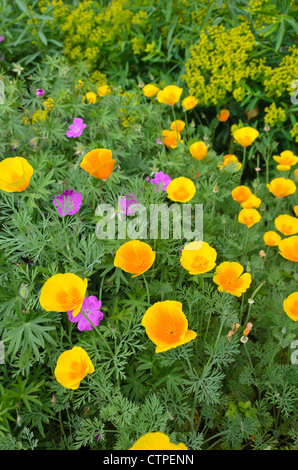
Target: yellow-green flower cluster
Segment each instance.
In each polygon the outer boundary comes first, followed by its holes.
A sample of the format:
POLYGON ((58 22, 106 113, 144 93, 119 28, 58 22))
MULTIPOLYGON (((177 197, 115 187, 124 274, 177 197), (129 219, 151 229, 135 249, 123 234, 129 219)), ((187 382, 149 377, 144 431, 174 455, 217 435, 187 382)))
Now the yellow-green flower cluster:
POLYGON ((283 58, 278 66, 274 68, 268 66, 264 68, 265 77, 264 82, 265 92, 268 97, 280 97, 286 93, 287 91, 290 96, 293 92, 293 88, 291 88, 291 85, 294 80, 297 79, 298 61, 298 48, 295 46, 289 48, 289 54, 283 57, 283 58))
POLYGON ((291 130, 290 133, 292 138, 295 139, 296 142, 298 142, 298 123, 297 121, 291 130))
POLYGON ((264 111, 265 113, 265 118, 264 116, 265 123, 271 126, 273 126, 278 123, 280 122, 284 122, 286 119, 286 113, 284 109, 280 107, 277 107, 275 103, 273 103, 268 107, 266 107, 264 111))
POLYGON ((190 94, 194 95, 198 98, 200 103, 205 105, 216 104, 223 102, 227 94, 232 92, 237 89, 236 98, 243 99, 243 92, 240 85, 249 78, 256 78, 260 72, 259 68, 260 63, 256 60, 251 60, 250 55, 254 48, 255 40, 254 36, 248 24, 244 23, 239 26, 226 30, 224 25, 217 25, 206 28, 206 30, 201 32, 198 44, 191 48, 191 57, 186 63, 186 73, 184 78, 189 88, 190 94))

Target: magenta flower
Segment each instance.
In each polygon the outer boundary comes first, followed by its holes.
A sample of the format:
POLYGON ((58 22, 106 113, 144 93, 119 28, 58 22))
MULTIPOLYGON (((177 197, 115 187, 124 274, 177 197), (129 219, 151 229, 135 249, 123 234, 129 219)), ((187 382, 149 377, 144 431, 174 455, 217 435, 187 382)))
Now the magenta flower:
POLYGON ((84 330, 91 331, 93 328, 93 326, 88 320, 85 316, 87 316, 94 325, 97 326, 99 325, 104 316, 103 312, 99 311, 103 303, 97 299, 96 296, 91 295, 89 298, 85 297, 82 305, 81 310, 74 318, 73 316, 72 311, 68 311, 68 316, 69 320, 73 323, 78 323, 78 330, 81 331, 86 331, 84 330))
POLYGON ((141 200, 136 199, 135 195, 133 194, 134 193, 130 194, 120 198, 119 201, 119 205, 122 211, 127 215, 131 215, 135 213, 136 209, 131 207, 132 205, 137 204, 139 205, 140 201, 141 200))
POLYGON ((43 96, 45 92, 45 90, 41 89, 37 88, 39 89, 36 89, 36 95, 39 96, 43 96))
POLYGON ((5 35, 0 35, 0 43, 4 41, 5 39, 5 35))
POLYGON ((5 60, 5 56, 3 55, 0 59, 1 60, 5 61, 3 60, 5 60))
POLYGON ((82 203, 82 194, 71 190, 65 190, 63 194, 59 195, 54 198, 53 202, 55 205, 59 214, 63 217, 67 215, 72 215, 78 212, 82 203))
MULTIPOLYGON (((157 185, 156 186, 156 188, 155 187, 154 191, 157 190, 157 192, 162 191, 166 191, 167 187, 172 180, 169 175, 166 174, 161 171, 157 173, 156 173, 152 179, 150 180, 151 184, 157 185)), ((148 181, 149 181, 148 177, 147 180, 148 181)))
POLYGON ((161 145, 163 145, 163 141, 159 138, 156 139, 156 144, 161 145))
POLYGON ((71 138, 72 137, 80 137, 87 124, 83 123, 83 119, 79 118, 74 118, 73 122, 74 123, 69 126, 67 131, 66 132, 67 137, 71 138))

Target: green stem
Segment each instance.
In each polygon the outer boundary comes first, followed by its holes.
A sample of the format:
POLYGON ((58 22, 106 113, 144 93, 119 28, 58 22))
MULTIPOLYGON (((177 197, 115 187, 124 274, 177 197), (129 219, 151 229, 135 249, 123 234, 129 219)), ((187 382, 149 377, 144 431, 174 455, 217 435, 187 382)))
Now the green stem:
MULTIPOLYGON (((261 288, 265 283, 265 281, 263 281, 255 290, 250 298, 252 301, 254 298, 261 288)), ((252 306, 252 302, 251 304, 250 302, 248 312, 244 325, 247 325, 248 319, 249 321, 252 306)))
POLYGON ((147 294, 147 300, 149 306, 150 304, 150 295, 147 281, 145 276, 143 272, 142 276, 144 280, 146 290, 147 294))

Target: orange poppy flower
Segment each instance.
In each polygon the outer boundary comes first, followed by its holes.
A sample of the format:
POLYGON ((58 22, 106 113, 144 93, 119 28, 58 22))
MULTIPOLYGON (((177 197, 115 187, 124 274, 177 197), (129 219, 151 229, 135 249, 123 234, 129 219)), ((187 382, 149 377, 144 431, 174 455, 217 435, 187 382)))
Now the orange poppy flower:
POLYGON ((291 294, 283 301, 283 307, 286 313, 292 320, 297 321, 298 321, 298 292, 295 292, 291 294))
POLYGON ((137 240, 132 240, 122 245, 117 251, 114 260, 114 266, 119 267, 124 271, 133 274, 132 278, 138 276, 147 271, 152 265, 155 259, 156 254, 148 244, 144 242, 137 240))
POLYGON ((276 229, 284 235, 288 236, 289 235, 293 235, 297 233, 298 233, 298 219, 289 215, 285 214, 284 214, 277 217, 274 222, 275 224, 276 229))
POLYGON ((295 214, 298 218, 298 206, 296 206, 298 205, 294 206, 294 207, 293 209, 295 214))
POLYGON ((278 177, 278 178, 273 179, 267 186, 270 192, 275 195, 275 196, 280 198, 283 197, 293 194, 296 190, 296 186, 294 182, 290 179, 286 179, 282 177, 278 177))
POLYGON ((187 202, 192 199, 196 192, 196 188, 193 182, 188 178, 183 177, 179 177, 172 180, 167 187, 166 191, 169 199, 173 201, 180 202, 187 202))
POLYGON ((185 127, 185 122, 181 120, 172 121, 170 126, 172 130, 177 132, 182 132, 185 127))
POLYGON ((172 443, 167 435, 163 433, 159 432, 150 432, 140 437, 129 450, 174 450, 178 451, 179 450, 188 450, 186 446, 182 443, 176 444, 172 443))
POLYGON ((215 267, 216 263, 217 253, 215 249, 210 246, 207 242, 199 241, 193 241, 186 245, 183 250, 180 260, 181 264, 191 275, 202 274, 211 271, 215 267))
POLYGON ((189 342, 197 336, 197 333, 191 330, 188 330, 188 322, 186 317, 182 310, 182 303, 175 301, 167 300, 162 302, 158 302, 151 306, 146 312, 142 320, 142 324, 145 328, 148 336, 153 343, 157 346, 155 352, 158 353, 168 351, 168 350, 189 342))
POLYGON ((111 174, 116 160, 112 158, 112 151, 107 149, 96 149, 89 152, 85 155, 80 165, 80 166, 92 176, 99 179, 106 180, 111 174))
POLYGON ((87 279, 82 280, 80 277, 72 273, 66 273, 64 274, 58 274, 51 277, 46 281, 42 288, 40 296, 40 303, 43 309, 47 311, 66 312, 73 311, 73 318, 80 312, 87 288, 87 279))
POLYGON ((182 143, 183 141, 179 132, 172 130, 163 130, 162 133, 163 138, 163 142, 166 146, 168 148, 177 148, 178 142, 182 143), (178 136, 178 140, 177 142, 177 138, 178 136))
POLYGON ((194 96, 189 96, 183 99, 185 100, 182 101, 182 105, 185 111, 186 110, 190 110, 194 108, 198 103, 198 99, 194 96))
POLYGON ((235 139, 235 141, 239 143, 242 147, 246 147, 252 145, 252 144, 259 135, 259 132, 255 129, 251 127, 244 127, 239 129, 238 129, 234 132, 233 136, 235 139))
POLYGON ((33 174, 33 169, 31 165, 22 157, 10 157, 6 158, 0 162, 0 189, 6 192, 22 192, 29 186, 31 178, 33 174))
POLYGON ((219 114, 217 114, 217 117, 220 122, 224 122, 227 121, 230 115, 230 111, 227 109, 221 109, 219 114))
POLYGON ((59 356, 54 373, 57 380, 60 384, 66 388, 74 390, 78 388, 82 379, 88 374, 94 373, 95 369, 87 353, 83 348, 79 347, 73 347, 72 349, 64 352, 59 356))
POLYGON ((268 246, 278 246, 281 239, 280 235, 273 231, 269 231, 265 233, 263 237, 264 243, 268 246))
POLYGON ((189 150, 193 158, 194 158, 199 161, 204 159, 207 155, 208 151, 208 147, 206 145, 203 141, 198 141, 189 146, 189 150))
POLYGON ((255 209, 242 209, 239 213, 238 217, 238 221, 242 224, 246 225, 249 229, 251 227, 261 220, 261 216, 259 212, 255 209))
POLYGON ((251 281, 251 275, 248 273, 242 274, 244 269, 239 263, 235 262, 224 262, 216 267, 216 273, 213 278, 213 280, 218 286, 218 291, 222 292, 225 291, 230 294, 239 297, 250 287, 251 281))
POLYGON ((155 96, 158 93, 159 89, 158 87, 152 84, 148 84, 144 86, 142 90, 144 95, 149 98, 151 98, 155 96))
POLYGON ((96 103, 97 99, 97 97, 96 93, 92 92, 87 92, 84 98, 84 101, 87 100, 88 104, 92 104, 96 103))
POLYGON ((247 201, 252 195, 251 190, 247 187, 242 185, 237 187, 232 190, 231 194, 234 200, 239 203, 242 204, 242 203, 247 201))
POLYGON ((158 91, 157 96, 157 98, 158 102, 172 106, 178 102, 182 93, 183 89, 178 87, 179 86, 172 85, 168 85, 170 86, 166 86, 163 90, 158 91))
POLYGON ((284 257, 284 258, 294 262, 298 262, 298 236, 295 235, 284 239, 280 241, 279 246, 279 254, 284 257))

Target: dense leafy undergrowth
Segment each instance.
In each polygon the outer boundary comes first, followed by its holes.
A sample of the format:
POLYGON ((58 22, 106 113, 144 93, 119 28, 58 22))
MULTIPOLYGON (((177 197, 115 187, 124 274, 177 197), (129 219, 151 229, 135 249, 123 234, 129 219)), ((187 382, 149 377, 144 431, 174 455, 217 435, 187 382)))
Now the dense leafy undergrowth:
MULTIPOLYGON (((0 393, 0 449, 130 449, 139 438, 151 432, 163 432, 174 443, 183 443, 189 450, 226 449, 296 449, 298 444, 297 409, 297 301, 298 221, 297 162, 294 132, 297 107, 290 99, 291 74, 278 98, 287 120, 275 122, 271 129, 263 111, 266 100, 276 100, 253 74, 241 78, 241 83, 248 93, 237 102, 230 93, 240 87, 234 85, 218 102, 203 101, 195 87, 192 91, 181 81, 182 68, 158 76, 158 63, 153 52, 142 65, 136 59, 132 70, 140 70, 138 78, 112 76, 93 74, 99 62, 83 60, 75 64, 56 49, 25 63, 14 57, 11 43, 1 71, 5 100, 0 106, 0 330, 2 353, 0 393), (169 208, 174 202, 180 210, 185 206, 203 205, 203 248, 185 249, 194 239, 189 235, 172 236, 178 220, 171 218, 169 238, 150 238, 150 212, 153 204, 169 208), (124 198, 127 220, 142 243, 142 250, 128 251, 129 235, 119 236, 121 205, 118 198, 124 198), (65 363, 60 367, 64 353, 78 347, 84 349, 83 366, 72 384, 65 363), (74 299, 72 279, 49 284, 59 274, 71 273, 89 284, 75 288, 84 296, 101 301, 86 307, 74 299), (114 209, 115 237, 102 238, 97 231, 104 217, 99 208, 102 203, 114 209), (166 334, 168 318, 158 310, 161 305, 171 305, 174 329, 187 320, 188 340, 183 332, 176 342, 166 334), (92 328, 86 329, 83 316, 75 318, 74 309, 94 314, 92 328), (98 164, 95 149, 104 149, 105 162, 98 164), (143 80, 153 74, 146 82, 154 85, 151 98, 143 80), (68 293, 55 309, 61 288, 68 293), (197 98, 188 109, 186 99, 191 93, 197 98), (145 206, 146 222, 137 210, 145 206), (167 85, 173 85, 169 100, 167 85), (258 98, 262 106, 255 110, 258 98), (254 91, 247 83, 255 83, 254 91), (73 200, 66 203, 68 193, 73 200)), ((265 50, 269 41, 273 50, 270 67, 278 69, 276 54, 282 54, 283 40, 289 48, 297 25, 292 16, 292 2, 281 2, 288 10, 289 19, 280 43, 274 28, 261 43, 265 50)), ((50 24, 33 8, 34 27, 49 25, 52 46, 60 33, 70 55, 70 31, 65 39, 61 31, 58 2, 38 2, 55 8, 56 20, 50 24)), ((4 45, 25 20, 35 39, 32 23, 28 22, 26 2, 17 1, 21 15, 5 33, 4 45)), ((236 29, 240 15, 220 10, 228 32, 228 17, 236 29)), ((198 16, 202 42, 206 24, 217 17, 212 9, 206 21, 198 16)), ((44 50, 46 39, 39 28, 39 42, 30 45, 36 53, 44 50)), ((262 14, 252 14, 260 29, 269 5, 262 14)), ((170 47, 175 28, 169 27, 164 37, 170 47)), ((78 2, 93 11, 100 7, 97 2, 78 2)), ((152 17, 152 35, 160 18, 156 9, 152 17)), ((3 25, 12 21, 8 4, 2 3, 8 13, 3 25)), ((208 2, 214 4, 232 4, 237 13, 238 2, 208 2)), ((191 6, 191 2, 177 2, 183 11, 191 6)), ((70 9, 80 8, 76 2, 67 2, 70 9)), ((187 68, 190 78, 195 62, 187 68)), ((291 69, 295 51, 287 63, 291 69)), ((166 19, 174 25, 171 11, 166 19)), ((111 44, 104 41, 106 53, 111 44)))

